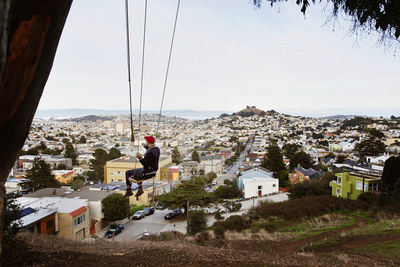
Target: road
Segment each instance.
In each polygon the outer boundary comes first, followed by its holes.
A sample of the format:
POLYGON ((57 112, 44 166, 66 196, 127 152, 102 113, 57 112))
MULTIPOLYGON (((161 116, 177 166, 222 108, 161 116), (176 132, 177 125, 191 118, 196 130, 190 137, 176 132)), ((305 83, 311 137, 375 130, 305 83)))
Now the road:
POLYGON ((147 216, 140 220, 131 220, 124 225, 124 231, 120 234, 115 237, 115 241, 128 241, 134 239, 136 239, 141 236, 144 232, 148 232, 154 234, 161 232, 166 225, 172 223, 169 221, 164 219, 164 216, 171 211, 166 209, 164 210, 155 210, 155 214, 147 216))
MULTIPOLYGON (((167 210, 156 210, 154 214, 146 217, 140 220, 131 220, 124 224, 125 230, 114 238, 115 241, 128 241, 136 239, 141 237, 144 232, 148 232, 152 234, 157 234, 161 232, 172 231, 178 231, 186 234, 186 229, 187 223, 186 219, 183 214, 176 220, 164 220, 164 215, 171 211, 166 209, 167 210)), ((264 197, 242 201, 242 208, 238 212, 226 213, 222 214, 225 218, 234 215, 240 215, 248 211, 254 205, 256 205, 261 201, 269 200, 273 202, 280 202, 288 200, 288 195, 285 193, 264 197)), ((213 214, 212 215, 207 216, 207 222, 210 227, 215 221, 216 221, 213 214)))

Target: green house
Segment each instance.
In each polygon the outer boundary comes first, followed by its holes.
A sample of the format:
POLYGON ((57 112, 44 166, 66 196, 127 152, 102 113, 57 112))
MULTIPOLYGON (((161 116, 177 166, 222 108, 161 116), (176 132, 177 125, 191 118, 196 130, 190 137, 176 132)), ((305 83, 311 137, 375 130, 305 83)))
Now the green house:
POLYGON ((332 189, 332 195, 334 196, 356 200, 362 192, 368 192, 379 191, 381 182, 381 176, 377 174, 368 172, 363 172, 349 172, 337 173, 336 176, 337 179, 330 182, 330 186, 332 189))

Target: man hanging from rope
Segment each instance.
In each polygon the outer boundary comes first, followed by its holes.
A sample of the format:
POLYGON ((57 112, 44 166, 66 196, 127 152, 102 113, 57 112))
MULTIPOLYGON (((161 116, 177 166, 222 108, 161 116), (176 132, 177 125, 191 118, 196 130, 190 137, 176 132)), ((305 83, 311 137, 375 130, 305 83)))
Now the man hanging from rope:
POLYGON ((126 184, 127 188, 124 197, 128 197, 133 195, 132 188, 132 183, 138 183, 138 191, 135 196, 137 198, 144 193, 142 186, 142 181, 149 179, 155 176, 157 172, 158 168, 159 158, 160 154, 160 150, 155 144, 155 138, 152 136, 145 136, 146 144, 143 144, 143 146, 146 150, 144 157, 139 153, 137 153, 137 157, 144 168, 131 169, 125 172, 126 178, 126 184))

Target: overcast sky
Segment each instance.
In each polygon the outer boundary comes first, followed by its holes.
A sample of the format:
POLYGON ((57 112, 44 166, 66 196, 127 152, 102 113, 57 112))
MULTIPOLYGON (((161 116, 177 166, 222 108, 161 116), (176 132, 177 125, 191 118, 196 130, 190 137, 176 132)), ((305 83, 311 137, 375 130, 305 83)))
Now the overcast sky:
MULTIPOLYGON (((276 5, 272 8, 266 3, 261 10, 254 8, 251 0, 182 0, 165 102, 165 109, 223 110, 236 111, 247 105, 254 105, 265 110, 269 109, 306 115, 346 114, 353 112, 378 115, 400 114, 400 61, 394 50, 377 45, 378 38, 375 34, 358 37, 349 33, 349 23, 342 19, 336 24, 326 22, 329 8, 322 4, 311 6, 304 17, 294 0, 276 5)), ((60 42, 52 70, 38 109, 91 108, 98 109, 129 109, 127 75, 124 0, 74 0, 60 42)), ((143 102, 143 109, 156 111, 159 107, 177 0, 148 0, 148 24, 143 102)), ((134 108, 138 108, 142 33, 144 0, 130 0, 132 65, 134 108)))

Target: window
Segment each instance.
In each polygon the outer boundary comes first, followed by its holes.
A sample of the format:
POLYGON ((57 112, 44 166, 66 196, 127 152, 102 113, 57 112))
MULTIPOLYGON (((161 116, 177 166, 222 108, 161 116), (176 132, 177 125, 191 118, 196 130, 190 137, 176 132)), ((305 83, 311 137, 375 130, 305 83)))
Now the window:
POLYGON ((74 226, 76 227, 83 223, 84 221, 85 223, 85 214, 83 214, 78 217, 74 219, 74 226))
POLYGON ((276 184, 273 184, 273 187, 276 187, 276 184))
POLYGON ((336 189, 336 194, 339 195, 341 195, 341 189, 339 188, 336 189))
POLYGON ((361 192, 362 188, 362 181, 357 181, 356 184, 356 190, 360 190, 361 192))
POLYGON ((339 176, 337 178, 337 184, 340 185, 342 184, 342 178, 343 177, 339 176))
POLYGON ((49 220, 46 222, 46 229, 48 229, 52 227, 53 227, 53 219, 49 220))
POLYGON ((258 190, 261 190, 262 189, 262 185, 259 185, 258 188, 258 190))

